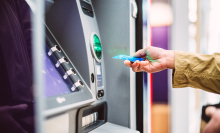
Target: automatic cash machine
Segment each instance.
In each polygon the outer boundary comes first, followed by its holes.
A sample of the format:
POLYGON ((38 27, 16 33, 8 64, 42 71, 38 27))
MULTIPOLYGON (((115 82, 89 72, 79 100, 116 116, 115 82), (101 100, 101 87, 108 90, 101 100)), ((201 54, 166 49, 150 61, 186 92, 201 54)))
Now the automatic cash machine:
MULTIPOLYGON (((101 40, 100 40, 98 28, 92 5, 89 1, 76 0, 56 0, 49 8, 45 14, 46 38, 46 50, 47 56, 55 67, 64 82, 69 89, 68 94, 54 96, 47 98, 47 107, 44 113, 47 116, 55 115, 59 113, 65 113, 64 117, 70 115, 74 117, 75 121, 67 119, 64 123, 68 123, 72 131, 81 132, 87 132, 99 125, 103 124, 107 119, 106 115, 107 111, 107 106, 106 102, 100 102, 105 100, 104 95, 105 91, 104 86, 105 84, 103 76, 104 72, 104 66, 101 40), (81 110, 79 108, 90 104, 95 101, 96 101, 94 105, 88 108, 81 110), (95 126, 91 125, 91 123, 95 123, 95 126), (71 109, 71 113, 67 112, 71 109), (73 121, 72 124, 68 122, 73 121), (87 115, 89 117, 88 121, 87 115)), ((51 90, 50 82, 46 82, 46 92, 49 93, 55 89, 51 90)), ((46 122, 50 131, 50 122, 56 121, 56 117, 53 117, 46 122)), ((57 116, 58 118, 62 118, 62 114, 57 116)), ((66 131, 68 129, 62 129, 66 131)))
POLYGON ((46 7, 45 20, 46 42, 45 40, 46 52, 41 56, 45 61, 46 67, 44 71, 46 80, 44 94, 46 98, 46 107, 43 113, 45 115, 46 119, 44 123, 45 127, 45 132, 49 133, 52 132, 65 132, 70 133, 93 132, 98 133, 104 130, 108 130, 109 133, 114 132, 138 132, 129 128, 109 123, 106 124, 108 115, 108 104, 106 96, 106 88, 104 59, 103 46, 101 39, 94 9, 90 0, 55 0, 49 2, 48 7, 46 7))

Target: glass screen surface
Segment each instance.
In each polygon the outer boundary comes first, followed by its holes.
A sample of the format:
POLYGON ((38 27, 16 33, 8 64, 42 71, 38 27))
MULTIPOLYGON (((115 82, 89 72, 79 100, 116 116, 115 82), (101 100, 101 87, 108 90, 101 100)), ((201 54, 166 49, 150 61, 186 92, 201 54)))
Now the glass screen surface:
POLYGON ((55 67, 52 63, 48 57, 49 56, 44 55, 45 63, 45 70, 42 70, 42 71, 45 75, 45 92, 44 92, 46 97, 51 97, 61 95, 67 94, 73 92, 68 87, 65 82, 63 78, 58 72, 55 67))

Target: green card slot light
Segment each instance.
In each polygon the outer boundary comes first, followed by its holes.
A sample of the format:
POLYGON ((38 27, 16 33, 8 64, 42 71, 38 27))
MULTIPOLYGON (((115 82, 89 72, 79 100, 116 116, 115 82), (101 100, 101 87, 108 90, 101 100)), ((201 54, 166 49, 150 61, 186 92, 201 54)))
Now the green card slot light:
POLYGON ((102 47, 99 37, 95 34, 93 33, 91 36, 91 50, 93 54, 93 55, 97 62, 100 62, 102 57, 102 47))

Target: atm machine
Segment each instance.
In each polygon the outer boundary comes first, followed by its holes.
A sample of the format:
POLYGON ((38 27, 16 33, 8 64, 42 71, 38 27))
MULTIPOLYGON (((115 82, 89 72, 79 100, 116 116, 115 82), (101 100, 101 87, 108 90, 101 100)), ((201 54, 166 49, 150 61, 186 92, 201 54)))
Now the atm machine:
POLYGON ((45 75, 45 83, 44 94, 46 101, 46 106, 43 112, 45 117, 44 126, 45 133, 84 133, 88 132, 95 133, 102 133, 104 132, 111 133, 115 132, 138 133, 136 129, 136 111, 135 78, 135 74, 120 61, 113 60, 112 57, 118 54, 125 54, 129 55, 135 52, 135 20, 137 12, 137 7, 134 0, 124 0, 120 1, 114 0, 111 1, 107 0, 57 0, 46 2, 45 22, 45 52, 42 56, 46 66, 43 71, 45 75), (118 10, 113 11, 114 8, 118 10), (117 20, 122 20, 121 22, 117 20))

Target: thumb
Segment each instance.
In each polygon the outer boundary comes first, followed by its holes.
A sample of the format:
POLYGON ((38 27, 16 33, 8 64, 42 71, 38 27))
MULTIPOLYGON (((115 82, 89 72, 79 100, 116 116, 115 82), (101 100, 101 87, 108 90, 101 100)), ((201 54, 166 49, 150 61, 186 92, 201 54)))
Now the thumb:
POLYGON ((217 110, 216 107, 212 106, 210 106, 206 108, 205 112, 207 116, 212 117, 212 116, 216 111, 217 110))
POLYGON ((132 55, 135 57, 146 57, 146 54, 145 49, 141 49, 139 50, 135 53, 132 55))
POLYGON ((14 114, 19 113, 24 111, 28 108, 27 104, 21 104, 13 106, 8 106, 7 110, 10 114, 14 114))

